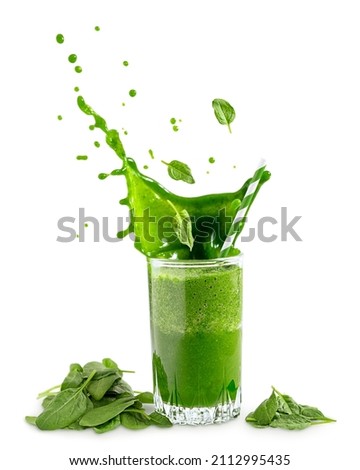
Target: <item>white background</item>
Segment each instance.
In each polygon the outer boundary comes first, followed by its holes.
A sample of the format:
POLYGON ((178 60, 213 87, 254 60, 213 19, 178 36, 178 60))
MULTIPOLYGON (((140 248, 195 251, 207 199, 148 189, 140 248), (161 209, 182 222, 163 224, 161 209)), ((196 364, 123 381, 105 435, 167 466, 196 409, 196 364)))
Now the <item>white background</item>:
POLYGON ((1 272, 1 467, 9 469, 69 469, 68 457, 141 456, 197 456, 211 460, 212 454, 291 454, 291 469, 335 469, 356 467, 358 437, 358 312, 359 250, 358 195, 360 99, 359 30, 360 10, 358 1, 136 1, 15 1, 1 5, 1 272), (120 167, 115 155, 105 145, 101 133, 87 130, 91 120, 76 108, 74 86, 80 86, 82 96, 116 128, 130 132, 123 140, 127 150, 141 165, 150 164, 149 173, 177 192, 199 194, 211 191, 235 190, 253 171, 260 157, 265 157, 274 176, 261 192, 250 215, 251 226, 263 215, 279 217, 281 207, 288 207, 289 217, 303 216, 296 228, 303 241, 264 243, 257 240, 241 246, 245 253, 243 380, 243 408, 241 418, 222 426, 155 428, 134 432, 122 429, 100 436, 92 432, 41 432, 23 422, 25 415, 39 413, 36 393, 61 381, 70 363, 113 357, 121 366, 138 372, 128 380, 138 389, 151 389, 149 326, 145 259, 133 249, 129 240, 119 243, 91 242, 91 228, 86 229, 87 242, 59 243, 57 221, 62 216, 77 216, 80 207, 95 218, 108 217, 114 233, 116 216, 127 216, 117 201, 126 194, 121 176, 99 181, 96 174, 120 167), (253 429, 243 419, 269 394, 271 384, 301 402, 316 405, 338 423, 297 432, 253 429), (171 181, 159 159, 188 161, 198 183, 192 187, 171 181), (238 111, 231 136, 213 117, 210 101, 217 96, 229 100, 238 111), (66 56, 75 52, 84 73, 76 75, 66 56), (182 118, 178 134, 171 131, 170 117, 182 118), (65 34, 65 43, 59 46, 54 39, 57 33, 65 34), (74 157, 86 153, 90 159, 83 163, 74 157), (139 91, 135 99, 127 95, 130 88, 139 91), (151 162, 147 149, 152 148, 157 159, 151 162), (209 156, 217 158, 213 166, 207 162, 209 156), (122 60, 129 60, 129 68, 122 67, 122 60), (96 150, 94 139, 103 144, 96 150))

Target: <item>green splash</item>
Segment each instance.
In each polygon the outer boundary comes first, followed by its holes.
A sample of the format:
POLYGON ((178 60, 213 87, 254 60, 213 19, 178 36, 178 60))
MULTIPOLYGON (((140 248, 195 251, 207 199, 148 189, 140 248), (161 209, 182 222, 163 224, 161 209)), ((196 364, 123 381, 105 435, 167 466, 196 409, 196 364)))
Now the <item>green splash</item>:
POLYGON ((171 124, 175 124, 176 123, 176 119, 175 118, 171 118, 170 121, 171 124))
POLYGON ((77 55, 75 54, 70 54, 68 57, 68 61, 71 63, 75 63, 77 60, 77 55))
POLYGON ((135 97, 137 93, 135 89, 131 89, 129 92, 130 97, 135 97))
MULTIPOLYGON (((219 257, 226 235, 235 216, 240 202, 244 197, 251 180, 247 180, 240 189, 233 193, 212 194, 196 197, 185 197, 176 195, 166 189, 156 181, 139 172, 134 160, 126 156, 125 151, 117 130, 108 128, 105 119, 98 114, 87 104, 82 96, 78 96, 77 103, 81 111, 94 118, 94 126, 104 132, 107 145, 112 149, 122 162, 122 168, 116 172, 125 177, 127 185, 127 196, 121 200, 120 204, 128 206, 130 213, 130 223, 127 229, 118 233, 118 237, 122 238, 131 233, 135 234, 134 241, 135 248, 148 257, 170 258, 177 259, 210 259, 219 257), (174 206, 179 213, 185 209, 192 219, 192 230, 195 241, 192 251, 186 246, 180 243, 172 228, 172 221, 175 215, 174 206), (160 231, 161 225, 162 221, 164 231, 160 231)), ((264 171, 256 190, 255 196, 262 186, 271 176, 268 171, 264 171)), ((240 252, 237 248, 231 247, 228 256, 232 256, 240 252)), ((100 173, 98 179, 106 179, 110 174, 100 173)))
POLYGON ((63 118, 61 115, 58 115, 57 118, 60 122, 63 118))
POLYGON ((75 158, 78 160, 87 160, 88 158, 88 156, 86 155, 79 155, 75 158))
POLYGON ((77 67, 76 65, 74 69, 76 73, 81 73, 82 71, 82 67, 78 65, 77 67))
POLYGON ((123 66, 127 67, 129 65, 128 61, 123 61, 123 66))
POLYGON ((100 147, 100 143, 97 141, 95 141, 94 144, 95 147, 98 148, 100 147))
POLYGON ((215 162, 215 158, 214 157, 210 157, 208 160, 210 164, 216 163, 215 162))
POLYGON ((61 34, 57 34, 56 39, 57 43, 62 44, 64 43, 64 36, 61 34))
POLYGON ((95 26, 94 30, 95 28, 95 31, 100 31, 100 27, 99 26, 95 26))
POLYGON ((154 155, 154 154, 152 149, 149 149, 148 152, 152 160, 153 159, 155 158, 154 155))
POLYGON ((80 90, 80 88, 76 86, 75 88, 74 86, 74 91, 77 92, 81 91, 80 90))
POLYGON ((174 125, 172 128, 174 132, 178 132, 179 128, 178 126, 174 125))

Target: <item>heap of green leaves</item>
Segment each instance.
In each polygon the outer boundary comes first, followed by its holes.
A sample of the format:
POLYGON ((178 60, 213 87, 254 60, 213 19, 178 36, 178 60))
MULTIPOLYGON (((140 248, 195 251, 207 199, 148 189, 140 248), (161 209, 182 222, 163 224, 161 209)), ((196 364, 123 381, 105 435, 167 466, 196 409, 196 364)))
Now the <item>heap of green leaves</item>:
POLYGON ((273 391, 269 398, 265 400, 252 412, 246 417, 246 421, 256 427, 262 428, 267 427, 279 428, 291 430, 299 430, 304 429, 312 425, 334 422, 335 420, 328 418, 317 408, 305 405, 298 404, 293 398, 288 395, 283 395, 272 386, 273 391))
POLYGON ((43 399, 42 404, 44 410, 38 417, 30 416, 25 417, 27 422, 35 425, 42 430, 68 429, 77 430, 88 428, 93 428, 95 432, 102 433, 112 430, 121 425, 130 429, 144 429, 151 425, 166 427, 172 426, 170 421, 164 416, 154 411, 148 414, 143 405, 153 403, 153 396, 151 392, 135 393, 130 386, 123 378, 123 373, 128 371, 121 370, 113 360, 107 358, 100 362, 89 362, 83 367, 79 364, 70 364, 70 370, 61 384, 42 393, 37 397, 43 399))
POLYGON ((232 133, 230 124, 235 120, 236 114, 234 109, 228 101, 221 99, 217 98, 212 101, 212 105, 214 112, 216 118, 221 125, 227 125, 229 132, 232 133))

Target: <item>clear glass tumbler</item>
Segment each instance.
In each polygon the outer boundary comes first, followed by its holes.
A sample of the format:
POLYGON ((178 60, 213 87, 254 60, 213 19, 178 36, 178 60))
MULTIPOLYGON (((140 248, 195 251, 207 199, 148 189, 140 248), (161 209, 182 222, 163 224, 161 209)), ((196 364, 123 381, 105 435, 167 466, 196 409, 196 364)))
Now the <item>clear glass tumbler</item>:
POLYGON ((242 255, 232 257, 207 260, 171 260, 148 258, 148 269, 153 367, 154 397, 156 410, 169 418, 172 423, 196 425, 224 422, 239 415, 241 400, 241 344, 242 298, 242 255))

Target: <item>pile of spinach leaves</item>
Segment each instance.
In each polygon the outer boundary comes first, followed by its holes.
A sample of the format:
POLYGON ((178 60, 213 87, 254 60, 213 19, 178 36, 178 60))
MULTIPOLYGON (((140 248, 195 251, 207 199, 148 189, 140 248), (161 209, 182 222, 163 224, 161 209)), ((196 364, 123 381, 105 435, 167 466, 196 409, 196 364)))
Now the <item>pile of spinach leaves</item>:
POLYGON ((246 417, 246 421, 252 425, 259 428, 268 427, 279 428, 291 430, 301 430, 313 425, 334 422, 335 420, 328 418, 317 408, 310 406, 298 404, 291 396, 282 394, 272 386, 273 391, 269 398, 265 400, 252 412, 246 417))
POLYGON ((107 358, 99 362, 94 361, 87 363, 83 367, 79 364, 71 364, 69 372, 61 384, 42 393, 37 397, 42 399, 43 412, 38 417, 30 416, 25 417, 27 422, 35 425, 42 430, 68 429, 77 430, 91 428, 98 433, 103 433, 114 429, 121 425, 130 429, 144 429, 151 425, 168 427, 172 425, 168 418, 154 411, 149 414, 143 405, 153 403, 153 396, 151 392, 135 393, 130 386, 123 378, 123 372, 112 359, 107 358))

